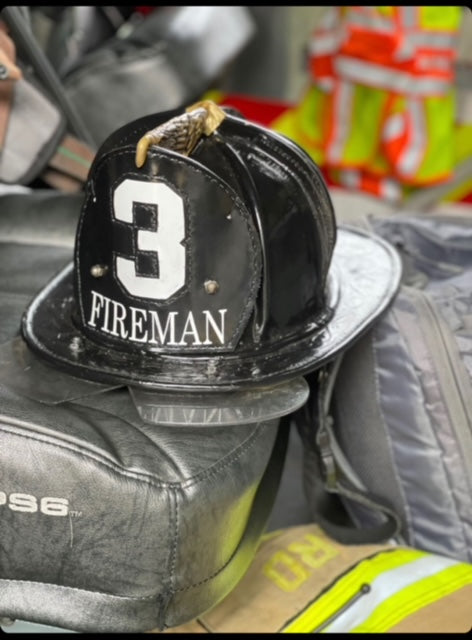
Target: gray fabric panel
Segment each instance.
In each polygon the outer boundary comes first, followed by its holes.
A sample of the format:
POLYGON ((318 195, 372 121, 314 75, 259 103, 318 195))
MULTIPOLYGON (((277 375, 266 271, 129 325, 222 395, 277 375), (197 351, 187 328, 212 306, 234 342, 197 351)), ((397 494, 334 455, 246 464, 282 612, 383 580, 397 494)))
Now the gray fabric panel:
MULTIPOLYGON (((412 495, 409 501, 421 512, 421 498, 423 489, 417 484, 425 474, 431 484, 424 480, 425 514, 415 522, 415 539, 418 544, 439 552, 447 552, 470 561, 472 554, 472 301, 470 294, 472 279, 472 219, 456 217, 415 217, 401 215, 390 219, 371 218, 376 230, 399 248, 405 265, 404 281, 412 284, 414 288, 406 287, 394 306, 399 330, 408 341, 408 356, 415 365, 415 374, 421 390, 425 421, 415 425, 432 448, 438 464, 431 464, 430 472, 421 466, 411 480, 412 495), (430 507, 437 516, 431 523, 430 507), (414 289, 419 287, 424 289, 424 294, 414 289)), ((398 451, 399 472, 406 482, 411 474, 407 461, 411 456, 402 459, 403 452, 398 451)), ((423 445, 415 460, 417 464, 427 465, 428 456, 423 445)), ((399 431, 392 434, 395 439, 402 437, 399 431)), ((391 363, 385 353, 385 368, 391 363)), ((405 385, 404 399, 410 391, 405 385)), ((385 386, 390 382, 385 376, 385 386)))
MULTIPOLYGON (((429 306, 431 314, 424 316, 424 309, 419 307, 417 297, 420 292, 405 290, 395 303, 395 314, 400 332, 408 341, 408 349, 422 393, 425 420, 415 423, 410 420, 409 427, 415 426, 418 430, 415 457, 409 460, 413 438, 408 439, 403 426, 395 432, 396 422, 391 421, 393 438, 396 445, 398 467, 402 478, 410 484, 409 498, 415 522, 413 541, 416 546, 440 553, 451 554, 455 557, 468 561, 472 560, 472 470, 470 464, 472 460, 472 412, 470 405, 472 389, 469 384, 467 390, 458 387, 458 369, 461 365, 459 352, 455 350, 449 327, 442 320, 437 307, 429 306), (438 325, 443 335, 437 331, 438 325)), ((411 397, 411 393, 406 388, 404 397, 411 397)))
MULTIPOLYGON (((405 532, 407 528, 408 515, 405 508, 407 503, 396 470, 392 452, 388 426, 381 411, 380 404, 380 391, 377 376, 376 352, 373 345, 374 335, 371 330, 345 354, 338 376, 333 395, 333 404, 334 430, 340 446, 366 487, 377 496, 386 498, 390 505, 394 507, 400 518, 405 532)), ((374 514, 362 511, 358 505, 347 505, 354 520, 361 524, 373 524, 375 520, 374 514)))
MULTIPOLYGON (((447 412, 447 399, 439 397, 433 406, 433 395, 441 392, 430 364, 428 351, 422 336, 416 310, 406 293, 401 292, 395 302, 394 310, 387 312, 376 326, 372 336, 367 336, 346 354, 335 391, 335 428, 344 451, 368 488, 394 505, 404 524, 404 533, 408 544, 470 561, 472 496, 468 488, 470 470, 465 467, 461 451, 447 412), (370 344, 373 336, 374 360, 370 344), (413 342, 417 351, 412 354, 413 342), (374 381, 374 370, 379 378, 374 381), (400 315, 403 324, 397 323, 400 315)), ((354 508, 353 515, 360 523, 369 524, 369 518, 354 508)))

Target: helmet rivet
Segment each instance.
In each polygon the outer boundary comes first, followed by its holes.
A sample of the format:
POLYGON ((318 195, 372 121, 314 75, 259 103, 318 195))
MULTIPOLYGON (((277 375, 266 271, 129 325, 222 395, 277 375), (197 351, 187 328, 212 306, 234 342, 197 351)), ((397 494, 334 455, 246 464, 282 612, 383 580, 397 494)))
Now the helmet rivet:
POLYGON ((96 264, 98 265, 93 265, 90 270, 91 275, 96 278, 99 278, 103 276, 107 273, 108 269, 108 265, 104 265, 96 264))
POLYGON ((217 281, 213 280, 207 280, 204 282, 204 286, 206 293, 210 294, 214 294, 218 291, 219 287, 219 285, 217 281))
POLYGON ((74 336, 71 341, 69 348, 74 352, 80 351, 82 348, 82 342, 80 337, 78 336, 74 336))
POLYGON ((216 364, 212 361, 211 360, 208 364, 207 369, 207 375, 210 377, 214 377, 216 373, 216 364))

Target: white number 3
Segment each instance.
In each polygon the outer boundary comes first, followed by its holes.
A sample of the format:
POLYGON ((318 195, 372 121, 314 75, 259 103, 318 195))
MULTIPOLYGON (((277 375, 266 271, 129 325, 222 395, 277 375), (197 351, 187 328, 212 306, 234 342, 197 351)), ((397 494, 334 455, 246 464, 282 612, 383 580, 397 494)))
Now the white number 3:
POLYGON ((148 182, 126 179, 115 189, 113 203, 115 218, 123 222, 133 224, 133 203, 152 204, 158 206, 158 229, 153 231, 137 229, 137 250, 157 252, 159 263, 159 277, 136 275, 136 260, 116 256, 116 269, 118 279, 128 292, 134 296, 162 300, 169 298, 185 284, 185 249, 182 243, 185 236, 185 224, 183 199, 164 183, 156 182, 148 182))

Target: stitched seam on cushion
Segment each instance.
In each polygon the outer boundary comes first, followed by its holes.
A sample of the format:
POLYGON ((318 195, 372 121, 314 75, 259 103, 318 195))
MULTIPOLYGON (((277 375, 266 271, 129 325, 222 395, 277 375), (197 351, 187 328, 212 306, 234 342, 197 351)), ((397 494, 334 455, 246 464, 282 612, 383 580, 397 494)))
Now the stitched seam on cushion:
MULTIPOLYGON (((173 528, 171 549, 169 559, 170 559, 169 584, 169 589, 171 596, 176 592, 175 587, 175 573, 178 542, 179 520, 179 502, 176 489, 171 487, 171 494, 173 501, 169 500, 170 522, 174 524, 173 528), (174 508, 174 515, 172 512, 172 505, 174 508)), ((165 613, 163 613, 163 618, 165 621, 165 613)))
MULTIPOLYGON (((38 442, 44 443, 57 448, 73 452, 89 458, 100 464, 111 469, 120 475, 133 478, 152 486, 188 488, 197 483, 201 480, 213 476, 243 454, 247 450, 253 446, 262 426, 263 432, 267 429, 260 423, 259 427, 245 443, 239 447, 233 455, 220 461, 208 470, 206 470, 197 475, 182 482, 166 482, 151 478, 141 473, 128 471, 121 469, 114 463, 100 458, 99 454, 93 454, 89 451, 76 449, 63 443, 52 442, 32 435, 14 432, 14 435, 38 442)), ((13 432, 6 425, 0 426, 0 430, 6 431, 11 434, 13 432)))
POLYGON ((218 568, 215 572, 206 578, 198 582, 192 584, 186 587, 182 587, 175 590, 175 593, 184 592, 204 584, 212 580, 220 574, 231 562, 236 555, 240 547, 240 543, 238 545, 225 563, 218 568))
MULTIPOLYGON (((248 447, 252 446, 253 441, 257 438, 262 427, 260 422, 257 430, 251 434, 249 438, 239 446, 233 456, 228 459, 231 461, 238 458, 240 450, 244 451, 248 447)), ((203 471, 192 477, 185 480, 185 482, 191 482, 200 479, 200 476, 205 477, 211 474, 214 469, 227 461, 227 456, 212 465, 209 470, 203 471)), ((138 425, 120 416, 119 419, 138 431, 154 446, 154 442, 149 437, 139 424, 138 425)), ((93 410, 104 414, 108 416, 117 417, 108 411, 94 407, 93 410)), ((166 483, 166 486, 184 488, 188 485, 184 485, 181 483, 166 483)), ((167 458, 174 463, 176 462, 171 458, 167 458)), ((81 407, 88 406, 86 405, 78 405, 81 407)), ((263 427, 264 432, 267 427, 263 427)))

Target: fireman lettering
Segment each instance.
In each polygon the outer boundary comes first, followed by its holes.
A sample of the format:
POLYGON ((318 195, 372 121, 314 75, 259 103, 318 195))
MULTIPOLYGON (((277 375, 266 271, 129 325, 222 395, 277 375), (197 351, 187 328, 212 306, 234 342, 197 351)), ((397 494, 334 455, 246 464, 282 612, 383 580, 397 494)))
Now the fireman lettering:
POLYGON ((219 309, 216 319, 209 310, 203 310, 203 323, 199 332, 193 312, 182 314, 175 311, 164 313, 132 306, 128 307, 92 290, 92 302, 88 325, 103 332, 130 341, 155 345, 172 346, 225 345, 225 315, 228 309, 219 309))

